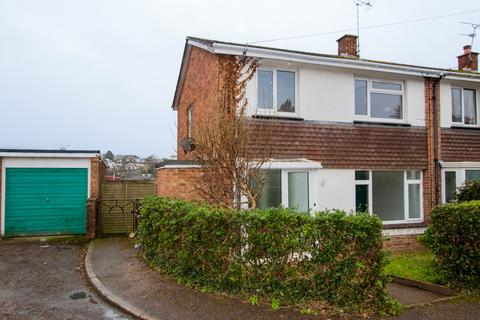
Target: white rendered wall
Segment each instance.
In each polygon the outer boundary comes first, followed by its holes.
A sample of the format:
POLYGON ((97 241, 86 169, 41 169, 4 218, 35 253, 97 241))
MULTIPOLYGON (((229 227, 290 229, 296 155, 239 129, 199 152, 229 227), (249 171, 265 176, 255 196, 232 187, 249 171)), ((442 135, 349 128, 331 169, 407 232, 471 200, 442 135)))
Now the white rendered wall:
MULTIPOLYGON (((424 82, 423 78, 407 76, 401 77, 385 73, 363 71, 359 73, 354 70, 342 69, 302 64, 293 64, 283 61, 263 61, 261 67, 296 71, 296 114, 290 114, 307 120, 352 123, 355 119, 354 110, 355 106, 354 87, 354 77, 376 80, 399 81, 404 83, 404 95, 403 102, 405 123, 415 126, 425 126, 425 109, 424 82)), ((249 106, 248 111, 250 115, 256 113, 257 97, 257 79, 256 74, 247 85, 246 94, 249 106)))
POLYGON ((318 203, 315 210, 334 209, 339 209, 347 211, 347 212, 354 211, 355 207, 355 170, 333 169, 322 169, 317 171, 318 195, 318 203))

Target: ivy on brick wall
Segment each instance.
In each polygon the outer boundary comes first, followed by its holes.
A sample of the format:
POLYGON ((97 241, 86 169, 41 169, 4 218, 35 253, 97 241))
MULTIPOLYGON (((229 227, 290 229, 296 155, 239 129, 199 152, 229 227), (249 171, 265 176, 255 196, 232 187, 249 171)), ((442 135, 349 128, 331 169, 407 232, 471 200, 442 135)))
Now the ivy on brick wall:
POLYGON ((480 289, 480 201, 469 201, 471 202, 452 203, 436 207, 432 211, 430 224, 426 232, 419 238, 423 243, 432 250, 436 257, 435 267, 437 268, 445 283, 452 287, 471 289, 480 289))
POLYGON ((314 217, 287 209, 274 209, 243 211, 210 207, 205 205, 153 196, 143 200, 138 236, 145 258, 151 265, 189 285, 241 295, 246 297, 254 295, 289 305, 311 301, 321 301, 335 307, 357 312, 385 310, 394 304, 386 295, 385 286, 386 279, 381 273, 384 262, 382 247, 382 222, 376 217, 365 214, 348 215, 340 211, 317 213, 314 217))

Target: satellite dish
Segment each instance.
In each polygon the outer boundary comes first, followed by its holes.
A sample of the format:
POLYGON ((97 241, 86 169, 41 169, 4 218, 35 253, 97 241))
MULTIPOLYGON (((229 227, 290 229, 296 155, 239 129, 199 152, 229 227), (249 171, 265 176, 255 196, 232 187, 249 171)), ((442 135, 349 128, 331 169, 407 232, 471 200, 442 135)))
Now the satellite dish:
POLYGON ((191 152, 195 150, 195 145, 193 139, 189 137, 188 137, 181 139, 181 146, 184 152, 187 153, 191 152))

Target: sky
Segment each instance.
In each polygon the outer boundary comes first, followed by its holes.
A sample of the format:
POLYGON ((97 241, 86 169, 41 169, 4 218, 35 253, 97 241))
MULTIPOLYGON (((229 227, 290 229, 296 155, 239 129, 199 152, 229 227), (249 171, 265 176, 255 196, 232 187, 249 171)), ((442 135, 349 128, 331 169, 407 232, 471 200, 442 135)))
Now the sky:
MULTIPOLYGON (((176 153, 176 114, 171 108, 186 36, 194 36, 241 43, 277 38, 350 29, 356 27, 356 9, 352 0, 274 1, 245 0, 241 1, 210 0, 194 1, 169 0, 0 0, 0 148, 70 149, 111 150, 116 154, 154 155, 168 157, 176 153)), ((360 8, 360 26, 364 27, 466 12, 460 15, 404 24, 360 30, 361 57, 366 58, 437 67, 456 67, 456 56, 462 53, 462 46, 470 43, 471 39, 460 34, 472 33, 472 28, 460 21, 480 23, 480 3, 475 0, 440 1, 436 0, 372 0, 373 8, 360 8)), ((337 40, 345 31, 320 36, 261 43, 266 46, 336 54, 337 40)), ((480 48, 480 39, 476 38, 473 49, 480 48)))

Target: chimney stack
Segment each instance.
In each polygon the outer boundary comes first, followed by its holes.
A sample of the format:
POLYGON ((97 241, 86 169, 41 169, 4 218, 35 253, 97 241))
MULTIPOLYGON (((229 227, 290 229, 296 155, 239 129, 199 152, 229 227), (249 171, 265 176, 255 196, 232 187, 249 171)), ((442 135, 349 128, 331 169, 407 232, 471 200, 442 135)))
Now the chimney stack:
POLYGON ((458 68, 459 70, 470 71, 478 71, 478 54, 477 52, 473 52, 471 51, 471 47, 470 45, 466 45, 463 47, 464 53, 456 58, 458 58, 458 68))
POLYGON ((347 34, 337 40, 338 44, 338 55, 344 57, 354 58, 358 58, 357 45, 357 38, 359 38, 355 35, 347 34))

